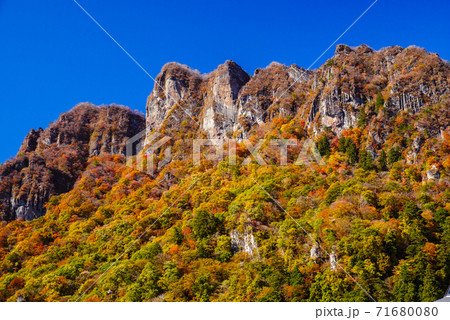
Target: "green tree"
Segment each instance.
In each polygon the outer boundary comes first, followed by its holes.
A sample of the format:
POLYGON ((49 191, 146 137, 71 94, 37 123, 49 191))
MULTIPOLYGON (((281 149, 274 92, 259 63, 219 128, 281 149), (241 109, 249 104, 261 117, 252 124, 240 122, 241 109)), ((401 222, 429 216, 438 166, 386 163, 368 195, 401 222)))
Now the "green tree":
POLYGON ((162 276, 161 272, 157 266, 151 262, 149 262, 145 266, 140 275, 138 283, 145 290, 142 294, 142 300, 146 300, 151 299, 157 296, 162 292, 159 284, 158 283, 162 276))
POLYGON ((449 213, 447 209, 440 207, 442 208, 438 208, 434 214, 433 218, 439 225, 443 225, 444 224, 446 219, 449 215, 449 213))
POLYGON ((393 293, 394 295, 394 300, 398 302, 402 302, 417 301, 418 299, 418 292, 416 282, 414 278, 413 270, 414 268, 411 262, 405 262, 399 264, 398 277, 394 285, 393 293))
POLYGON ((178 245, 180 245, 181 244, 183 240, 183 236, 182 231, 180 227, 174 227, 172 233, 172 240, 178 245))
POLYGON ((327 136, 326 135, 322 135, 319 140, 317 144, 317 147, 321 156, 329 156, 330 154, 330 144, 327 136))
POLYGON ((141 273, 137 282, 127 288, 126 297, 126 301, 143 301, 151 299, 157 296, 162 292, 161 288, 158 283, 161 278, 162 274, 156 265, 149 261, 145 266, 141 273))
POLYGON ((430 302, 435 301, 441 297, 443 293, 441 289, 435 272, 429 263, 426 268, 425 275, 424 274, 423 284, 421 288, 420 300, 426 302, 430 302))
POLYGON ((195 296, 197 301, 205 302, 209 302, 211 294, 214 292, 215 287, 211 282, 211 277, 208 273, 207 275, 202 275, 198 277, 197 278, 192 286, 192 292, 194 296, 195 296))
POLYGON ((209 242, 207 238, 203 238, 198 240, 197 250, 197 254, 198 258, 202 259, 206 258, 210 258, 213 252, 213 249, 209 242))
POLYGON ((175 283, 180 277, 180 273, 178 269, 177 264, 173 261, 167 261, 164 265, 164 273, 160 280, 156 284, 164 290, 168 290, 171 284, 175 283))
POLYGON ((194 211, 193 226, 193 231, 197 238, 200 239, 208 237, 214 233, 217 225, 215 217, 211 214, 205 209, 197 209, 194 211))
POLYGON ((137 260, 148 259, 152 259, 159 254, 162 253, 162 249, 159 243, 157 242, 152 242, 144 246, 139 250, 133 254, 132 259, 132 260, 136 261, 137 260))
POLYGON ((346 152, 346 148, 347 140, 345 136, 344 135, 340 135, 342 136, 339 139, 339 145, 338 147, 340 152, 344 153, 346 152))
POLYGON ((450 281, 450 217, 447 217, 442 227, 442 233, 440 243, 438 249, 437 259, 438 263, 439 271, 441 282, 443 286, 447 285, 450 281))
POLYGON ((348 158, 350 163, 353 164, 357 163, 358 161, 358 150, 355 144, 352 139, 349 138, 347 141, 346 152, 348 158))
POLYGON ((389 177, 394 180, 398 180, 401 179, 402 174, 403 170, 403 166, 399 163, 394 163, 392 166, 391 170, 389 172, 389 177))
POLYGON ((427 240, 425 234, 424 219, 421 215, 422 211, 416 204, 414 201, 410 200, 405 205, 403 210, 399 216, 401 223, 402 232, 405 237, 409 242, 406 252, 408 256, 413 256, 420 252, 423 246, 427 240))
POLYGON ((357 125, 358 128, 360 128, 366 125, 367 123, 367 115, 365 111, 365 109, 364 105, 361 109, 357 125))
POLYGON ((395 162, 399 161, 402 157, 402 154, 399 147, 394 147, 389 150, 388 158, 388 162, 391 167, 395 162))
POLYGON ((218 260, 224 262, 228 261, 232 256, 231 238, 227 235, 223 235, 217 238, 217 245, 215 250, 215 254, 216 254, 218 260))
POLYGON ((388 170, 387 163, 387 156, 385 151, 383 150, 382 150, 379 157, 377 161, 378 162, 377 164, 379 171, 386 171, 388 170))
POLYGON ((127 288, 126 295, 126 301, 137 302, 143 301, 142 295, 146 292, 145 291, 142 287, 140 283, 136 282, 127 288))
POLYGON ((350 291, 352 291, 349 286, 348 281, 344 278, 339 277, 336 272, 328 270, 319 272, 315 277, 312 285, 311 283, 309 302, 325 302, 344 301, 344 295, 350 291))
POLYGON ((378 91, 376 99, 375 104, 376 109, 378 110, 383 107, 384 103, 384 99, 380 91, 379 93, 378 91))
POLYGON ((110 290, 114 293, 116 293, 122 289, 135 282, 139 275, 139 270, 132 262, 126 261, 117 265, 110 270, 100 281, 100 286, 103 292, 110 290))
POLYGON ((339 196, 340 196, 342 189, 341 185, 339 182, 335 182, 328 188, 325 199, 325 203, 328 205, 329 205, 335 201, 336 201, 339 196))
POLYGON ((414 201, 410 200, 408 201, 407 201, 401 214, 400 213, 400 218, 404 220, 408 223, 412 222, 414 220, 423 220, 423 219, 421 215, 422 211, 417 205, 414 201))
POLYGON ((365 170, 370 170, 374 169, 374 165, 372 156, 371 155, 368 151, 364 150, 361 150, 360 156, 359 159, 359 167, 365 170))

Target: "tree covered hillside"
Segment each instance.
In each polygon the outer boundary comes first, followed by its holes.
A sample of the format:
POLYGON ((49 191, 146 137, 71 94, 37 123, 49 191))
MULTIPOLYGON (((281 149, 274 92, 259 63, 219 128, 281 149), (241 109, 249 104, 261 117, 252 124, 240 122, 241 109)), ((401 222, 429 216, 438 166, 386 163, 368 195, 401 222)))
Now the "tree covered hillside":
POLYGON ((450 65, 436 54, 413 46, 406 48, 395 46, 375 51, 364 44, 354 48, 338 44, 334 56, 315 71, 274 63, 249 75, 233 61, 227 61, 212 72, 204 74, 175 62, 164 66, 147 101, 145 117, 120 106, 99 107, 84 103, 64 114, 46 129, 31 130, 16 158, 0 166, 0 301, 55 301, 434 301, 442 296, 450 280, 450 65), (151 155, 141 153, 125 158, 128 143, 140 135, 151 148, 155 136, 167 138, 151 155), (202 147, 199 164, 193 158, 195 139, 225 141, 225 158, 210 158, 215 146, 202 147), (280 141, 289 144, 286 155, 280 151, 280 141), (299 154, 312 161, 297 162, 299 154), (237 144, 235 152, 229 152, 233 142, 237 144), (315 148, 322 158, 313 156, 315 148), (138 169, 154 168, 147 173, 138 169))
MULTIPOLYGON (((86 169, 71 191, 51 198, 47 205, 47 214, 35 220, 4 222, 0 230, 0 301, 15 301, 20 295, 28 301, 203 301, 373 301, 432 301, 441 297, 450 280, 450 191, 448 181, 450 170, 450 136, 445 132, 433 135, 432 129, 447 119, 448 103, 431 106, 418 115, 400 111, 396 117, 378 117, 394 129, 378 152, 377 158, 372 158, 368 143, 368 129, 364 125, 346 130, 339 137, 327 130, 314 139, 326 165, 278 165, 279 157, 268 144, 272 138, 294 138, 302 140, 309 135, 299 119, 275 118, 251 133, 250 139, 267 138, 261 154, 269 165, 262 166, 254 162, 244 166, 241 161, 249 154, 242 144, 238 145, 237 164, 230 165, 227 158, 219 162, 203 160, 200 166, 193 166, 190 158, 175 160, 153 177, 126 166, 122 155, 90 156, 86 169), (418 125, 428 129, 414 163, 408 160, 408 153, 414 145, 418 125)), ((376 98, 367 108, 376 108, 376 98)), ((295 159, 296 152, 288 155, 295 159)))

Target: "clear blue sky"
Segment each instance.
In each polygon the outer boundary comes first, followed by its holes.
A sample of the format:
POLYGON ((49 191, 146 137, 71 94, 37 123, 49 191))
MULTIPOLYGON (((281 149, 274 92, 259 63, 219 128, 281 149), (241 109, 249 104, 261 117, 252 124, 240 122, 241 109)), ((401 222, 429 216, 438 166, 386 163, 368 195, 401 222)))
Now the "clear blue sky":
MULTIPOLYGON (((283 1, 210 1, 78 0, 98 21, 114 37, 134 56, 154 78, 166 62, 178 61, 205 73, 231 58, 252 75, 256 68, 266 66, 272 61, 308 67, 374 0, 361 0, 355 1, 283 1)), ((153 87, 153 81, 141 70, 70 0, 0 0, 0 59, 1 63, 0 100, 1 115, 0 120, 0 162, 15 155, 24 137, 31 128, 44 127, 78 103, 87 101, 97 104, 122 104, 144 112, 146 99, 153 87)), ((355 46, 364 43, 376 49, 392 45, 408 46, 414 44, 438 53, 444 59, 450 60, 450 0, 427 1, 409 0, 380 0, 339 42, 355 46)), ((333 47, 313 68, 318 66, 334 54, 333 47)))

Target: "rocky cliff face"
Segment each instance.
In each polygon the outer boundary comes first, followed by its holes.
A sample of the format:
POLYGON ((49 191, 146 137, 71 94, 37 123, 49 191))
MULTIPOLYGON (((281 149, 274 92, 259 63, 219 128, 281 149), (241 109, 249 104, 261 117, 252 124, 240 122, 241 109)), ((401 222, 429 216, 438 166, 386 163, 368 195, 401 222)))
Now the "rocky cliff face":
MULTIPOLYGON (((279 116, 299 117, 307 123, 309 129, 316 133, 328 128, 338 135, 344 130, 356 126, 362 110, 375 118, 379 110, 370 110, 370 105, 374 103, 377 93, 381 93, 384 99, 383 111, 385 115, 391 117, 402 111, 416 113, 422 110, 423 106, 440 102, 449 92, 450 66, 437 55, 415 47, 402 48, 397 46, 376 51, 364 45, 354 48, 344 45, 337 45, 334 57, 315 71, 308 71, 294 65, 286 66, 275 62, 263 69, 257 69, 252 78, 234 62, 228 61, 209 74, 203 75, 184 65, 172 63, 165 66, 157 79, 157 83, 147 102, 147 127, 149 131, 179 126, 183 121, 191 122, 200 131, 205 131, 209 137, 233 136, 244 139, 253 127, 279 116)), ((375 139, 383 140, 386 135, 374 133, 375 139)))
POLYGON ((147 101, 147 128, 149 132, 162 126, 169 127, 177 126, 185 120, 204 130, 212 137, 219 137, 234 130, 237 122, 237 101, 241 88, 250 80, 250 76, 235 63, 231 61, 227 61, 216 70, 209 74, 203 75, 187 66, 176 63, 170 63, 164 66, 161 72, 156 79, 155 87, 147 101))
POLYGON ((52 196, 67 192, 71 190, 75 182, 85 168, 85 164, 88 158, 102 153, 120 154, 125 152, 126 140, 145 129, 145 119, 126 108, 117 106, 99 107, 89 104, 80 104, 72 110, 61 115, 59 119, 46 129, 32 130, 26 137, 15 159, 0 166, 0 220, 10 221, 18 219, 30 220, 45 215, 45 204, 52 196))
POLYGON ((201 126, 204 130, 208 132, 210 137, 220 137, 235 130, 235 125, 237 121, 238 109, 236 103, 241 89, 250 79, 249 75, 240 67, 235 63, 231 61, 227 61, 211 74, 206 84, 206 92, 203 107, 203 114, 201 126))
POLYGON ((353 49, 344 45, 339 45, 336 49, 335 56, 315 72, 315 80, 312 89, 317 93, 308 118, 309 122, 319 127, 330 127, 332 131, 339 134, 342 130, 356 125, 362 109, 369 105, 374 99, 378 91, 385 97, 384 110, 389 116, 394 116, 400 111, 415 113, 419 112, 425 104, 434 104, 440 102, 449 91, 450 66, 435 54, 431 54, 420 48, 412 47, 404 49, 400 47, 391 47, 377 51, 363 45, 353 49))
POLYGON ((251 77, 233 61, 227 61, 211 73, 203 75, 187 66, 175 63, 166 64, 156 79, 156 84, 147 102, 147 128, 149 132, 163 128, 177 127, 184 121, 189 122, 200 131, 205 131, 210 138, 214 138, 230 136, 234 133, 241 134, 243 138, 249 127, 257 123, 261 123, 277 114, 294 115, 297 101, 292 102, 291 91, 305 89, 305 85, 312 73, 298 67, 294 65, 287 67, 277 63, 273 63, 263 70, 256 70, 255 75, 251 77))
MULTIPOLYGON (((227 61, 209 74, 203 74, 179 63, 169 63, 164 66, 147 101, 145 119, 125 108, 116 106, 98 107, 88 104, 82 104, 64 114, 46 129, 31 130, 25 139, 16 158, 0 167, 0 220, 32 219, 45 214, 45 204, 51 196, 69 191, 84 169, 87 158, 104 153, 117 154, 124 153, 126 140, 146 128, 147 132, 159 131, 169 135, 183 129, 189 132, 189 137, 229 138, 233 137, 242 140, 248 138, 256 127, 272 121, 275 117, 294 118, 304 124, 306 132, 313 137, 323 131, 339 136, 345 130, 362 124, 368 131, 367 150, 376 158, 376 148, 384 143, 395 128, 392 119, 401 112, 420 115, 414 125, 417 131, 436 137, 441 136, 450 129, 449 98, 450 65, 437 55, 415 47, 403 48, 396 46, 375 51, 364 45, 354 48, 344 45, 337 45, 334 56, 315 71, 304 70, 295 65, 287 66, 274 62, 265 68, 256 70, 252 77, 233 61, 227 61), (437 106, 440 112, 428 113, 422 111, 431 106, 437 106)), ((407 161, 413 164, 424 143, 426 134, 413 136, 407 155, 407 161)))

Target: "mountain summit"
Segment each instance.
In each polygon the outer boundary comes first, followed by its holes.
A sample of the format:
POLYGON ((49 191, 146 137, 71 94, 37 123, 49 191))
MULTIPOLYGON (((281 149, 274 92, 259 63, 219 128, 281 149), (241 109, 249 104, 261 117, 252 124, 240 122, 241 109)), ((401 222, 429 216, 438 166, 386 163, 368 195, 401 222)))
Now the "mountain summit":
POLYGON ((227 61, 209 74, 204 74, 176 62, 164 66, 147 101, 146 117, 119 106, 96 106, 84 103, 63 114, 47 128, 30 131, 15 158, 0 167, 0 301, 381 301, 434 301, 442 297, 450 280, 450 66, 437 55, 416 47, 390 47, 376 51, 364 45, 355 48, 338 44, 334 56, 316 70, 311 71, 274 62, 250 76, 233 61, 227 61), (205 142, 207 137, 223 139, 225 156, 207 157, 219 148, 202 145, 199 162, 192 159, 193 140, 205 142), (152 150, 128 157, 123 156, 129 139, 139 146, 152 146, 152 150), (142 168, 150 163, 153 171, 142 168))
POLYGON ((134 113, 129 109, 119 106, 98 107, 87 103, 82 103, 68 112, 64 113, 46 129, 31 130, 26 137, 15 158, 0 167, 0 220, 9 221, 19 219, 32 220, 45 214, 45 205, 52 196, 70 191, 86 167, 86 163, 89 158, 103 153, 112 154, 125 154, 125 144, 127 140, 146 128, 144 117, 134 113))
MULTIPOLYGON (((402 112, 413 114, 421 113, 425 107, 442 103, 448 105, 450 74, 450 65, 437 55, 413 46, 406 48, 395 46, 376 51, 365 45, 352 48, 346 45, 337 45, 334 56, 316 70, 308 71, 295 65, 287 66, 274 62, 265 68, 256 70, 253 76, 248 75, 238 64, 229 60, 210 73, 204 74, 185 65, 173 62, 165 65, 157 77, 153 90, 147 100, 145 121, 148 133, 161 130, 168 134, 178 131, 182 123, 185 129, 197 135, 204 134, 210 138, 236 138, 240 141, 249 138, 253 129, 277 118, 294 118, 304 124, 304 128, 312 138, 325 131, 329 131, 339 137, 343 131, 357 127, 359 122, 363 122, 368 132, 368 148, 374 157, 395 127, 388 122, 402 112)), ((31 130, 25 139, 15 159, 0 167, 0 219, 9 221, 20 218, 30 220, 45 214, 44 206, 51 196, 69 191, 84 169, 87 159, 101 153, 124 154, 125 141, 144 129, 144 118, 118 106, 98 107, 88 104, 81 104, 71 111, 64 114, 46 129, 31 130)), ((449 125, 448 108, 442 107, 443 116, 437 118, 432 125, 423 121, 416 124, 417 129, 435 135, 440 135, 447 130, 449 125)), ((409 152, 411 158, 416 157, 424 138, 415 137, 415 144, 409 152)))
MULTIPOLYGON (((269 121, 275 117, 284 116, 296 117, 305 121, 308 127, 317 133, 328 127, 338 136, 344 130, 356 126, 362 109, 381 93, 385 99, 383 110, 391 117, 402 111, 419 113, 424 105, 440 103, 449 94, 450 66, 437 55, 413 46, 406 48, 395 46, 376 51, 365 45, 354 48, 344 45, 337 45, 334 56, 315 71, 308 71, 295 65, 287 66, 275 62, 263 69, 257 69, 252 77, 234 62, 228 61, 209 74, 202 74, 184 65, 173 63, 166 64, 156 79, 155 86, 147 102, 147 129, 156 130, 162 126, 171 127, 185 121, 192 122, 194 117, 200 125, 198 131, 207 131, 209 138, 234 135, 245 139, 249 130, 255 125, 269 121)), ((377 123, 372 123, 371 130, 377 130, 377 123)))

